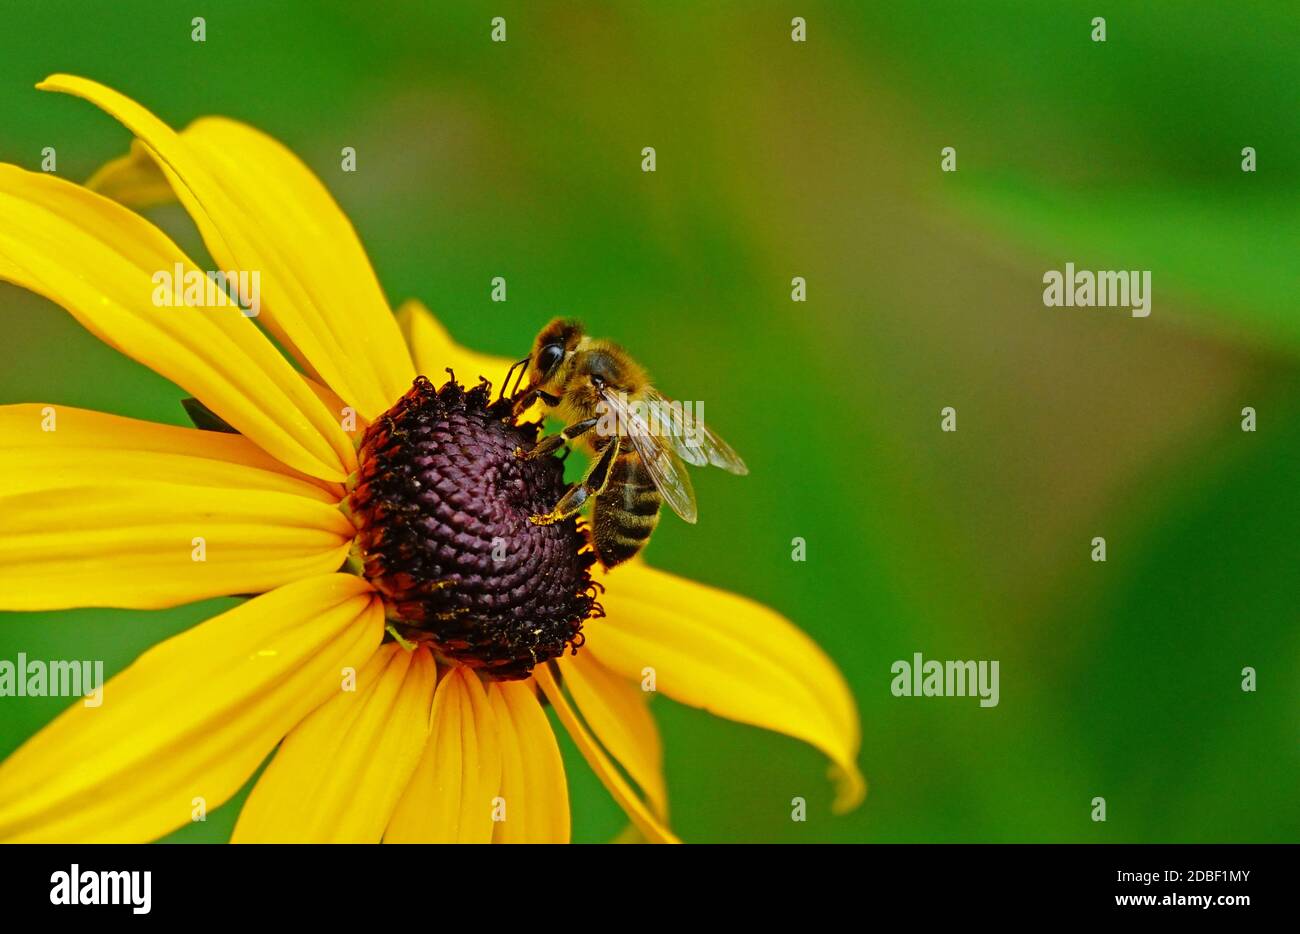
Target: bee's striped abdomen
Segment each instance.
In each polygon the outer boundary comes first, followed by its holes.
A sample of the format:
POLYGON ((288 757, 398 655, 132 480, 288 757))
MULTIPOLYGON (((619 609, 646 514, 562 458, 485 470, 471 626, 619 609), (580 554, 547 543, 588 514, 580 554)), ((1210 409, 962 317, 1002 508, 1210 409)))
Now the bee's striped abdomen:
POLYGON ((596 497, 592 515, 593 542, 597 555, 607 568, 630 559, 643 548, 657 524, 662 500, 651 478, 634 451, 620 451, 611 468, 611 475, 604 491, 596 497))

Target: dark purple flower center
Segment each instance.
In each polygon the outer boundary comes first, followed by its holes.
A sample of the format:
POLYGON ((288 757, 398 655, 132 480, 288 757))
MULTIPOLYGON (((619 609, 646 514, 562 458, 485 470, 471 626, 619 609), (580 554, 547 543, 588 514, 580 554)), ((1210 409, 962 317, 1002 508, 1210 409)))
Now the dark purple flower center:
POLYGON ((514 451, 534 445, 541 424, 514 422, 509 400, 491 401, 491 386, 485 382, 467 390, 452 379, 437 389, 422 375, 400 401, 366 430, 359 452, 360 468, 347 501, 355 526, 365 575, 383 596, 390 621, 405 639, 429 642, 445 657, 502 680, 525 678, 535 665, 581 647, 583 620, 601 613, 589 571, 595 560, 586 535, 573 518, 547 526, 530 524, 529 516, 548 512, 565 492, 562 463, 553 456, 524 461, 514 451))

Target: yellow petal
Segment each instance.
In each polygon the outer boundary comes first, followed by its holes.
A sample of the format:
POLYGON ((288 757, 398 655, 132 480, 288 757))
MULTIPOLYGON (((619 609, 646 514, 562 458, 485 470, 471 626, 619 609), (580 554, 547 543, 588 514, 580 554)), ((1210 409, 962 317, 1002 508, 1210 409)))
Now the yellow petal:
POLYGON ((226 801, 243 785, 283 735, 318 705, 337 693, 342 668, 362 665, 378 644, 383 630, 383 607, 361 579, 348 575, 328 575, 301 581, 243 604, 149 650, 103 688, 102 705, 88 708, 81 699, 0 765, 0 840, 11 842, 141 842, 155 839, 193 820, 199 807, 209 811, 226 801))
POLYGON ((393 643, 384 644, 356 675, 355 690, 341 690, 291 731, 247 799, 230 842, 378 842, 419 759, 428 734, 430 709, 436 681, 436 664, 426 647, 408 651, 393 643))
POLYGON ((223 419, 280 461, 313 476, 341 482, 355 466, 355 450, 333 417, 299 375, 240 309, 231 304, 199 307, 157 307, 154 294, 181 269, 181 275, 200 275, 191 262, 167 237, 141 217, 107 199, 51 175, 0 164, 0 275, 63 306, 96 336, 188 390, 223 419), (154 278, 164 272, 170 279, 154 278))
POLYGON ((115 480, 181 482, 187 485, 239 490, 254 489, 290 493, 335 506, 342 497, 343 487, 294 472, 240 435, 165 425, 61 405, 21 404, 0 406, 0 490, 41 489, 76 482, 115 480))
POLYGON ((145 146, 138 140, 132 140, 128 154, 103 165, 83 186, 137 211, 173 202, 175 195, 165 176, 150 156, 145 146))
MULTIPOLYGON (((461 383, 473 386, 483 376, 490 380, 495 388, 499 388, 513 361, 507 358, 475 352, 464 347, 454 341, 444 326, 418 300, 410 299, 401 305, 397 313, 397 320, 410 347, 418 372, 428 377, 438 386, 446 380, 446 368, 451 368, 461 383)), ((523 357, 531 344, 532 335, 523 335, 523 357)))
POLYGON ((407 389, 414 375, 410 357, 354 229, 323 185, 300 160, 279 143, 251 127, 223 118, 201 118, 180 135, 136 102, 101 84, 74 76, 58 74, 45 79, 37 88, 64 92, 86 99, 119 120, 148 148, 195 222, 213 258, 224 269, 260 271, 264 323, 303 364, 370 420, 382 413, 407 389))
POLYGON ((310 378, 303 377, 309 388, 336 417, 340 426, 353 444, 354 448, 359 448, 361 440, 370 422, 352 407, 348 405, 332 390, 310 378))
POLYGON ((570 836, 570 819, 568 795, 562 760, 551 726, 531 686, 523 682, 498 682, 488 685, 488 698, 497 726, 501 755, 500 795, 504 819, 495 821, 493 841, 497 843, 568 843, 570 836))
POLYGON ((394 813, 384 837, 386 843, 491 843, 493 832, 492 805, 500 787, 501 767, 496 725, 486 693, 479 679, 465 667, 456 667, 440 680, 432 707, 430 735, 423 754, 394 813))
POLYGON ((547 668, 543 666, 535 669, 534 677, 555 709, 557 715, 592 768, 615 800, 625 811, 634 825, 650 842, 663 843, 679 842, 676 837, 661 824, 635 794, 575 714, 547 668))
POLYGON ((0 607, 12 610, 45 610, 84 606, 160 608, 225 594, 260 593, 304 577, 337 571, 344 560, 355 530, 337 508, 337 496, 316 482, 289 473, 242 437, 147 423, 68 407, 18 405, 0 408, 0 607))
POLYGON ((649 695, 636 684, 613 673, 600 664, 591 653, 580 651, 575 655, 565 656, 559 664, 563 679, 582 718, 603 747, 619 762, 642 790, 661 821, 667 817, 667 795, 663 776, 662 747, 658 730, 647 704, 649 695))
POLYGON ((860 741, 859 723, 850 692, 833 662, 808 637, 779 614, 751 600, 659 571, 635 560, 604 576, 607 593, 601 598, 608 618, 587 625, 585 649, 616 674, 640 682, 646 669, 652 669, 657 690, 674 699, 724 717, 778 731, 812 744, 833 760, 832 775, 837 782, 836 811, 845 811, 859 804, 866 788, 856 763, 860 741))

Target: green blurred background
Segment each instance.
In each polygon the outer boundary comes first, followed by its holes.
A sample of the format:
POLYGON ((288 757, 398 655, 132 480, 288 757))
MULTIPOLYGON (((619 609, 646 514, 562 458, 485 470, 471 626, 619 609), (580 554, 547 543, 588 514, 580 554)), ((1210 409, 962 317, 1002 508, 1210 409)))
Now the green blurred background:
MULTIPOLYGON (((24 3, 4 2, 0 32, 0 159, 37 169, 43 146, 57 148, 59 173, 79 181, 127 147, 128 133, 88 104, 31 88, 47 72, 72 71, 120 88, 178 127, 209 112, 247 120, 286 142, 320 174, 356 224, 392 302, 421 297, 468 346, 516 357, 548 317, 566 312, 635 350, 670 395, 706 401, 712 422, 749 460, 751 477, 696 473, 701 524, 666 519, 647 553, 654 564, 767 601, 812 634, 845 671, 861 711, 868 800, 854 814, 833 818, 821 756, 796 742, 657 699, 675 827, 687 840, 990 841, 1260 841, 1300 839, 1296 791, 1300 492, 1300 132, 1300 7, 1288 3, 1066 2, 679 3, 24 3), (1084 269, 1151 269, 1155 310, 1144 321, 1119 310, 1043 307, 1042 274, 1069 261, 1084 269), (1001 703, 892 697, 890 664, 919 650, 928 658, 1001 660, 1001 703), (507 17, 508 43, 489 42, 490 17, 507 17), (958 432, 940 433, 940 408, 957 408, 958 432), (642 146, 657 147, 658 172, 640 172, 642 146), (339 171, 341 147, 357 147, 358 171, 339 171), (790 279, 807 277, 808 302, 791 303, 790 279), (1090 42, 1092 16, 1107 16, 1107 42, 1090 42), (809 800, 807 823, 790 821, 791 797, 809 800), (958 172, 939 172, 943 146, 957 148, 958 172), (1108 562, 1089 560, 1094 535, 1108 538, 1108 562), (193 15, 207 17, 207 43, 190 41, 193 15), (488 300, 496 275, 508 279, 508 303, 488 300), (1258 172, 1239 171, 1243 146, 1258 150, 1258 172), (1107 823, 1089 820, 1094 795, 1108 799, 1107 823), (808 42, 789 40, 794 15, 807 18, 808 42), (1245 405, 1258 409, 1258 432, 1239 430, 1245 405), (1242 667, 1258 669, 1258 692, 1240 690, 1242 667), (791 561, 793 537, 807 539, 807 562, 791 561)), ((6 347, 0 402, 47 401, 184 424, 176 387, 114 353, 45 301, 0 285, 6 347)), ((81 611, 0 619, 0 656, 102 657, 115 672, 152 644, 231 604, 216 600, 168 612, 81 611)), ((576 840, 607 840, 625 825, 621 814, 565 739, 576 840)), ((9 753, 67 702, 0 699, 0 755, 9 753)), ((172 839, 225 840, 244 795, 172 839)), ((175 207, 150 212, 193 256, 206 254, 175 207)))

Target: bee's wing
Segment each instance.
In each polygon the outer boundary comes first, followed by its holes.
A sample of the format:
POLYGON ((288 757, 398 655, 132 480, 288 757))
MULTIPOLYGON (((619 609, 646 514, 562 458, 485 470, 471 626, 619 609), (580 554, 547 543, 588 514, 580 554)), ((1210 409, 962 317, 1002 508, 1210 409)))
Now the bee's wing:
POLYGON ((691 426, 692 431, 688 432, 685 421, 672 406, 672 402, 650 386, 644 393, 648 402, 662 406, 662 410, 673 414, 660 420, 669 423, 671 434, 671 442, 677 454, 683 459, 696 466, 712 465, 738 475, 746 475, 749 469, 739 455, 701 420, 697 418, 691 426))
POLYGON ((701 446, 707 455, 710 464, 737 475, 747 475, 749 471, 747 466, 741 457, 724 441, 705 424, 701 423, 703 441, 701 446))
POLYGON ((674 453, 668 436, 652 434, 644 418, 627 407, 625 397, 609 392, 601 392, 601 398, 617 419, 623 442, 630 444, 639 457, 664 500, 687 523, 696 523, 698 514, 693 488, 684 465, 674 453))

